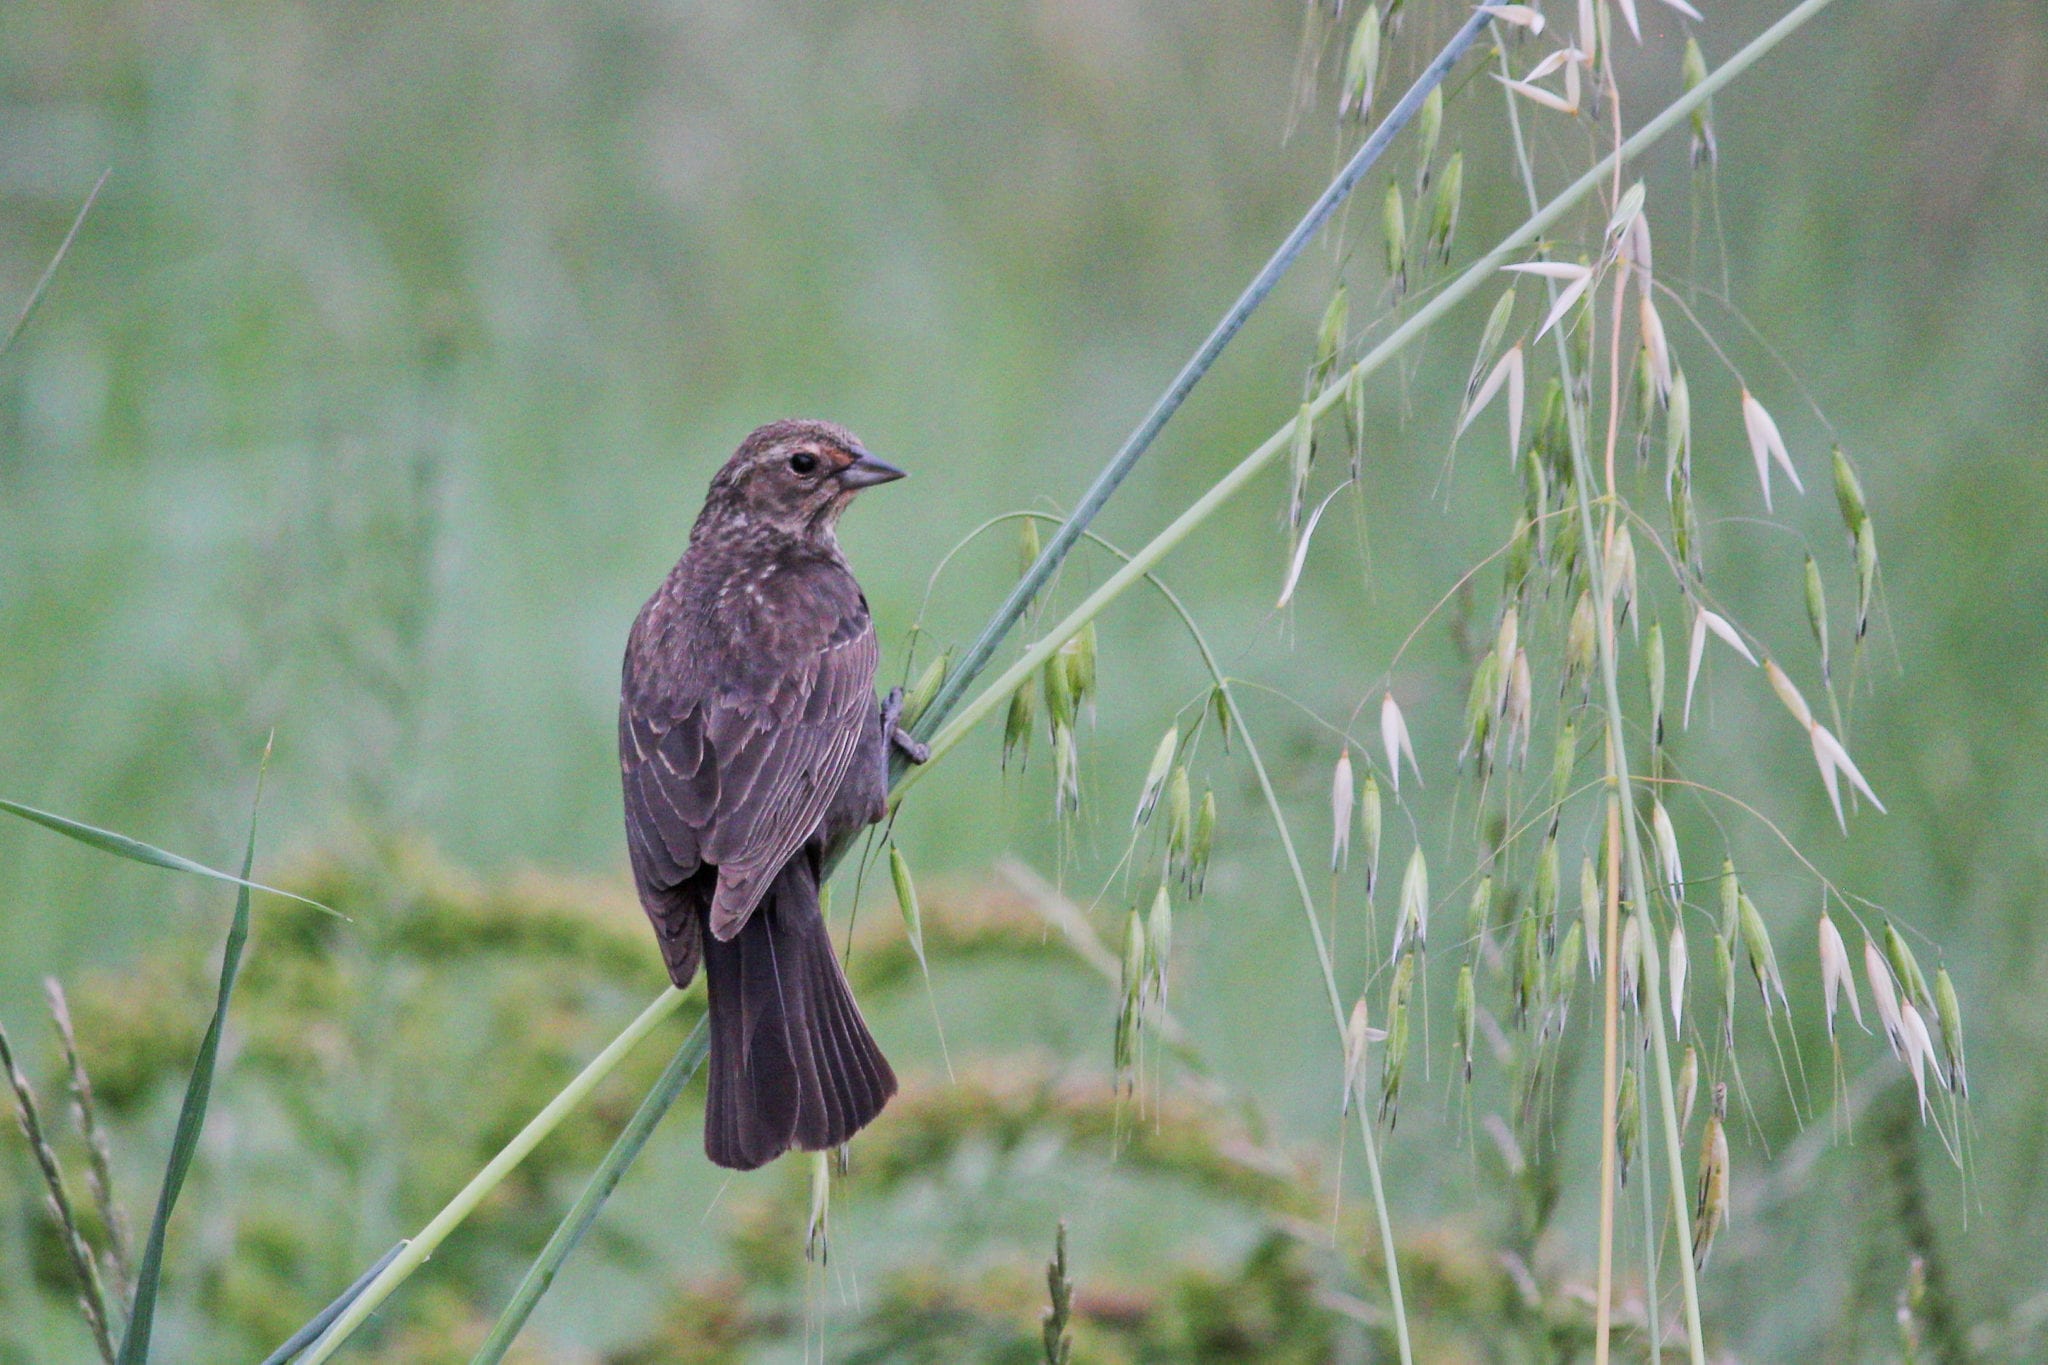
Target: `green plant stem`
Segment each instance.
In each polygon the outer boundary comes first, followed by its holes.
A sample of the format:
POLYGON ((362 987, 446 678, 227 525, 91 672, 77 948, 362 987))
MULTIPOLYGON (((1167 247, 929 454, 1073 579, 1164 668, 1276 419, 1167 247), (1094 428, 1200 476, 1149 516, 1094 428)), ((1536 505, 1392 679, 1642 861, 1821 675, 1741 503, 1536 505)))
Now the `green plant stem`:
POLYGON ((636 1044, 679 1007, 687 992, 671 986, 651 1003, 514 1137, 398 1254, 305 1354, 300 1365, 317 1365, 328 1358, 391 1292, 431 1256, 441 1243, 597 1085, 636 1044))
POLYGON ((688 1082, 693 1078, 709 1051, 707 1025, 700 1019, 607 1153, 515 1291, 488 1337, 472 1359, 472 1365, 496 1365, 505 1355, 565 1261, 590 1228, 623 1175, 688 1082))
MULTIPOLYGON (((1334 178, 1219 322, 1111 460, 1107 463, 967 651, 914 728, 920 738, 929 737, 949 715, 1077 541, 1184 400, 1302 252, 1475 41, 1487 22, 1487 15, 1475 10, 1334 178)), ((899 775, 907 770, 899 754, 891 769, 899 775)))
MULTIPOLYGON (((949 751, 1067 641, 1292 446, 1295 429, 1304 414, 1313 421, 1341 401, 1349 384, 1378 370, 1591 194, 1617 166, 1633 160, 1832 1, 1805 0, 1669 105, 1417 309, 1373 349, 1318 394, 1143 547, 942 727, 929 741, 933 759, 949 751)), ((906 787, 931 765, 909 770, 897 786, 906 787)))
POLYGON ((263 1361, 261 1365, 286 1365, 334 1321, 404 1249, 406 1242, 400 1241, 368 1268, 354 1283, 323 1310, 284 1342, 263 1361))

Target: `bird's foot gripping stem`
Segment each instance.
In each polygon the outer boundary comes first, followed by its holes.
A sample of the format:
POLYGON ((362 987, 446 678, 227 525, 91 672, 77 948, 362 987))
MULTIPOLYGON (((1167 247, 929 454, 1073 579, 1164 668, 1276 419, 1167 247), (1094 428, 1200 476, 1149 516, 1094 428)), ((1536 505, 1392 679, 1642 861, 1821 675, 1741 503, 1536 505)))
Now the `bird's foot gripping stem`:
POLYGON ((883 704, 881 718, 882 726, 889 743, 902 752, 911 764, 921 765, 930 759, 929 747, 916 739, 899 724, 904 705, 904 692, 900 686, 892 689, 883 704))

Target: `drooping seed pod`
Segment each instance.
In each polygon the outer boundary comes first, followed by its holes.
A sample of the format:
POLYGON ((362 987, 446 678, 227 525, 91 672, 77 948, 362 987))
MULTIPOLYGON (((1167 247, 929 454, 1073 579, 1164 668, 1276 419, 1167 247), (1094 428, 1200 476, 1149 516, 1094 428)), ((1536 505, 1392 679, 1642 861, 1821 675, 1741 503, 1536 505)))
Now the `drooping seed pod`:
POLYGON ((1665 488, 1667 499, 1675 499, 1675 490, 1681 479, 1689 482, 1691 463, 1691 415, 1689 385, 1683 369, 1674 371, 1665 409, 1665 453, 1666 457, 1665 488))
POLYGON ((1740 924, 1752 971, 1763 997, 1767 1017, 1771 1013, 1774 994, 1779 1005, 1789 1011, 1789 1003, 1768 930, 1753 902, 1745 893, 1738 896, 1740 924))
POLYGON ((1456 986, 1454 1013, 1457 1047, 1465 1081, 1469 1084, 1472 1080, 1476 1037, 1476 992, 1471 964, 1461 964, 1456 986))
POLYGON ((1444 103, 1441 84, 1430 89, 1421 109, 1417 125, 1418 164, 1417 187, 1418 195, 1428 188, 1431 177, 1430 173, 1441 136, 1444 103))
POLYGON ((1340 279, 1327 305, 1318 331, 1315 358, 1311 374, 1311 387, 1316 390, 1323 388, 1341 356, 1348 341, 1349 308, 1346 287, 1340 279))
POLYGON ((1387 1039, 1386 1031, 1369 1026, 1366 998, 1362 994, 1353 1006, 1345 1030, 1344 1092, 1339 1111, 1348 1114, 1354 1097, 1358 1096, 1363 1075, 1363 1066, 1369 1043, 1387 1039))
POLYGON ((1071 817, 1079 811, 1080 799, 1078 742, 1075 732, 1070 725, 1055 725, 1053 732, 1055 804, 1056 817, 1063 819, 1071 817))
POLYGON ((1182 873, 1183 883, 1191 898, 1199 898, 1203 893, 1216 824, 1217 808, 1213 790, 1205 790, 1205 795, 1198 807, 1182 873))
POLYGON ((1546 965, 1540 942, 1540 937, 1534 915, 1522 915, 1517 923, 1514 990, 1517 1021, 1525 1025, 1533 1018, 1539 1018, 1546 991, 1546 965))
POLYGON ((1947 968, 1938 967, 1934 982, 1936 1010, 1947 1068, 1948 1088, 1968 1099, 1967 1075, 1959 1001, 1947 968))
POLYGON ((1536 865, 1531 907, 1547 952, 1554 947, 1559 896, 1559 859, 1556 839, 1552 837, 1546 839, 1540 848, 1536 865))
POLYGON ((1845 530, 1852 543, 1860 526, 1868 519, 1867 505, 1859 479, 1841 447, 1837 444, 1832 451, 1832 466, 1834 486, 1840 513, 1845 530))
POLYGON ((820 1151, 811 1154, 810 1204, 805 1243, 805 1259, 821 1264, 828 1263, 829 1254, 830 1152, 820 1151))
POLYGON ((1867 517, 1858 525, 1855 535, 1855 545, 1858 581, 1858 614, 1857 637, 1860 641, 1867 633, 1878 572, 1878 556, 1872 521, 1867 517))
POLYGON ((1061 728, 1071 728, 1075 721, 1075 704, 1070 671, 1061 655, 1056 653, 1041 670, 1042 686, 1051 730, 1056 734, 1061 728))
POLYGON ((1582 688, 1590 685, 1597 644, 1597 625, 1594 605, 1590 592, 1581 592, 1568 624, 1564 674, 1566 685, 1576 678, 1582 682, 1582 688))
POLYGON ((1891 922, 1887 920, 1884 930, 1884 943, 1887 957, 1893 968, 1902 991, 1906 997, 1921 1006, 1923 1015, 1934 1012, 1933 997, 1927 980, 1910 948, 1891 922))
POLYGON ((1643 654, 1651 715, 1650 733, 1653 746, 1661 746, 1664 742, 1664 720, 1666 693, 1666 659, 1660 621, 1652 621, 1643 649, 1643 654))
POLYGON ((1715 1086, 1713 1108, 1708 1118, 1701 1152, 1699 1185, 1693 1227, 1693 1254, 1696 1270, 1704 1270, 1718 1231, 1726 1224, 1730 1204, 1729 1189, 1729 1153, 1725 1130, 1726 1084, 1720 1083, 1715 1086))
POLYGON ((1348 116, 1359 121, 1367 119, 1373 107, 1377 72, 1379 61, 1382 22, 1377 3, 1366 6, 1353 30, 1346 57, 1343 83, 1340 93, 1338 112, 1340 118, 1348 116))
POLYGON ((1927 1120, 1926 1073, 1932 1068, 1938 1084, 1946 1084, 1940 1062, 1935 1053, 1930 1033, 1920 1012, 1913 1003, 1903 1003, 1900 1008, 1907 1057, 1913 1074, 1923 1123, 1927 1120))
POLYGON ((1567 718, 1560 721, 1557 731, 1551 773, 1549 834, 1554 838, 1559 825, 1563 807, 1569 795, 1577 757, 1577 731, 1575 722, 1567 718))
POLYGON ((1516 303, 1516 291, 1509 287, 1500 295, 1488 316, 1464 392, 1465 403, 1471 404, 1484 376, 1493 368, 1496 349, 1504 336, 1516 303))
POLYGON ((1514 655, 1508 678, 1507 701, 1504 713, 1503 756, 1517 767, 1526 767, 1527 756, 1533 725, 1533 680, 1526 649, 1518 649, 1514 655))
POLYGON ((1020 520, 1018 552, 1018 572, 1020 577, 1034 565, 1042 553, 1039 528, 1035 517, 1025 516, 1020 520))
POLYGON ((1553 1037, 1562 1033, 1567 1020, 1576 985, 1578 959, 1582 951, 1582 930, 1579 922, 1574 921, 1569 924, 1548 971, 1550 997, 1551 1001, 1549 1031, 1553 1037))
POLYGON ((1664 882, 1664 889, 1674 909, 1683 904, 1685 881, 1676 834, 1668 813, 1661 800, 1653 800, 1651 816, 1652 833, 1664 882))
POLYGON ((1142 998, 1146 976, 1146 941, 1143 923, 1135 905, 1127 912, 1122 963, 1121 997, 1122 1003, 1116 1030, 1114 1053, 1115 1070, 1125 1083, 1136 1061, 1138 1039, 1142 1024, 1142 998))
POLYGON ((1637 559, 1629 527, 1625 523, 1616 530, 1611 553, 1608 558, 1608 582, 1609 592, 1614 602, 1617 622, 1628 617, 1637 597, 1637 559))
POLYGON ((1149 969, 1147 990, 1152 1004, 1163 1005, 1167 997, 1172 931, 1172 911, 1167 886, 1162 882, 1156 891, 1146 922, 1146 950, 1149 969))
POLYGON ((1671 1013, 1675 1033, 1682 1034, 1683 1028, 1682 1021, 1689 964, 1687 943, 1682 923, 1674 918, 1667 957, 1671 1013))
MULTIPOLYGON (((1712 103, 1710 99, 1697 106, 1691 115, 1691 164, 1696 168, 1713 167, 1718 161, 1718 148, 1713 126, 1712 103)), ((1703 55, 1695 37, 1688 35, 1682 57, 1681 68, 1685 91, 1690 92, 1706 79, 1707 70, 1703 55)))
POLYGON ((1189 850, 1192 832, 1192 809, 1190 780, 1185 764, 1175 764, 1166 786, 1169 856, 1185 857, 1189 850))
POLYGON ((1486 942, 1492 918, 1493 898, 1493 881, 1490 874, 1483 874, 1476 884, 1468 905, 1466 929, 1466 938, 1469 943, 1482 944, 1486 942))
POLYGON ((1406 721, 1390 690, 1385 694, 1381 709, 1381 728, 1383 744, 1387 753, 1389 770, 1397 797, 1400 789, 1400 760, 1404 752, 1419 786, 1422 780, 1406 721))
POLYGON ((921 967, 925 962, 920 906, 912 877, 906 861, 898 847, 891 843, 889 859, 892 879, 908 940, 921 967))
POLYGON ((1059 656, 1065 659, 1075 713, 1086 717, 1092 722, 1097 684, 1097 633, 1094 621, 1089 621, 1062 648, 1059 656))
POLYGON ((1396 298, 1406 292, 1408 252, 1406 214, 1401 190, 1398 183, 1389 183, 1383 203, 1382 223, 1387 275, 1392 284, 1396 298))
POLYGON ((1681 1132, 1689 1128, 1697 1093, 1699 1077, 1699 1065, 1697 1049, 1689 1042, 1684 1048, 1676 1082, 1679 1117, 1678 1126, 1681 1132))
POLYGON ((1399 1096, 1409 1039, 1409 1003, 1415 971, 1415 956, 1410 954, 1401 958, 1395 971, 1389 992, 1389 1021, 1382 1078, 1382 1093, 1379 1118, 1391 1127, 1397 1122, 1399 1096))
POLYGON ((1836 1018, 1840 998, 1845 989, 1851 1013, 1859 1027, 1863 1026, 1860 1001, 1845 943, 1830 917, 1823 910, 1818 925, 1818 953, 1824 992, 1828 1034, 1832 1040, 1836 1035, 1836 1018))
POLYGON ((1151 815, 1164 789, 1179 743, 1178 725, 1172 725, 1161 737, 1147 771, 1131 824, 1134 830, 1144 825, 1151 815))
POLYGON ((1496 712, 1496 699, 1501 693, 1501 661, 1497 652, 1489 651, 1481 660, 1474 673, 1466 708, 1466 739, 1458 757, 1461 765, 1467 755, 1477 755, 1482 774, 1488 769, 1491 752, 1489 741, 1496 712))
POLYGON ((1224 754, 1229 754, 1233 729, 1233 723, 1229 694, 1220 685, 1212 689, 1210 696, 1210 707, 1216 718, 1224 754))
POLYGON ((1631 909, 1623 923, 1619 942, 1618 985, 1622 1004, 1631 1011, 1640 1013, 1640 992, 1642 976, 1642 930, 1640 914, 1631 909))
POLYGON ((1362 788, 1359 811, 1359 820, 1364 849, 1367 900, 1371 900, 1375 894, 1383 828, 1382 799, 1375 775, 1368 771, 1362 788))
POLYGON ((1414 849, 1403 876, 1399 914, 1390 961, 1400 959, 1405 948, 1426 949, 1429 912, 1429 895, 1427 861, 1419 843, 1414 849))
POLYGON ((1809 554, 1805 556, 1804 575, 1805 601, 1810 629, 1819 649, 1821 670, 1824 681, 1831 677, 1830 645, 1824 585, 1816 560, 1809 554))
POLYGON ((1002 765, 1005 771, 1013 753, 1018 754, 1021 768, 1027 761, 1034 722, 1035 691, 1028 679, 1012 694, 1006 715, 1002 746, 1002 765))
POLYGON ((1340 749, 1340 755, 1334 768, 1331 791, 1332 833, 1330 864, 1333 873, 1341 871, 1348 859, 1356 786, 1348 746, 1340 749))
POLYGON ((1718 933, 1714 939, 1714 965, 1721 998, 1722 1046, 1723 1052, 1732 1055, 1734 1044, 1734 1025, 1736 994, 1736 976, 1734 968, 1734 940, 1718 933))
POLYGON ((1865 975, 1872 992, 1874 1007, 1894 1055, 1902 1059, 1906 1058, 1906 1044, 1900 1003, 1891 968, 1874 940, 1866 933, 1864 948, 1865 975))
POLYGON ((1427 256, 1440 264, 1447 264, 1451 256, 1462 205, 1462 151, 1456 151, 1448 158, 1435 190, 1426 244, 1427 256))
POLYGON ((1718 880, 1720 918, 1717 932, 1723 937, 1733 941, 1740 931, 1739 914, 1740 884, 1731 859, 1724 858, 1718 880))
POLYGON ((1640 1136, 1640 1116, 1637 1074, 1632 1064, 1622 1070, 1617 1087, 1617 1118, 1616 1141, 1617 1171, 1620 1185, 1625 1189, 1640 1136))

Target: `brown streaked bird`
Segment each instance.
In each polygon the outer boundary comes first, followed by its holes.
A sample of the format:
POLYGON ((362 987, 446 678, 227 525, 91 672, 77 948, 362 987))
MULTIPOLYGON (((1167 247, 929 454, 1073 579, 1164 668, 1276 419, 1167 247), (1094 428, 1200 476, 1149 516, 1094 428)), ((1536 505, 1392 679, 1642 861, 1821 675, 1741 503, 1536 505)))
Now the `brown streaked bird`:
POLYGON ((896 1089, 896 1078, 863 1022, 829 940, 819 905, 818 885, 828 851, 886 814, 888 750, 893 742, 920 762, 925 753, 896 726, 900 692, 879 706, 873 689, 879 651, 867 603, 836 541, 835 522, 859 490, 904 476, 836 424, 794 419, 757 428, 714 477, 683 556, 635 620, 624 659, 620 719, 621 768, 629 852, 641 901, 655 928, 671 979, 680 988, 706 966, 711 1033, 705 1147, 712 1162, 735 1169, 754 1169, 792 1147, 816 1151, 841 1145, 876 1116, 896 1089))

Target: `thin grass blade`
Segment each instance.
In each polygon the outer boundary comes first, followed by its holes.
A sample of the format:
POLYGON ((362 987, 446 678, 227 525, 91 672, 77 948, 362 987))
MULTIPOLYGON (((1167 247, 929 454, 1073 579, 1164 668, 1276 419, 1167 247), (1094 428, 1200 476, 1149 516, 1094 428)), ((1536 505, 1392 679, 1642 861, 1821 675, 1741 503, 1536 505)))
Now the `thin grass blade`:
POLYGON ((230 929, 224 947, 217 999, 185 1092, 151 1228, 137 1272, 135 1296, 118 1358, 120 1365, 142 1365, 147 1360, 157 1298, 160 1292, 163 1256, 168 1223, 196 1153, 214 1079, 222 1034, 249 930, 252 870, 262 785, 260 774, 241 873, 230 929))
POLYGON ((261 1365, 285 1365, 303 1350, 342 1313, 403 1250, 408 1243, 401 1239, 330 1304, 267 1357, 261 1365))
POLYGON ((100 851, 150 866, 206 877, 240 887, 282 897, 343 919, 349 918, 329 906, 294 893, 248 880, 246 874, 239 877, 121 834, 100 828, 0 797, 0 810, 39 825, 100 851))

